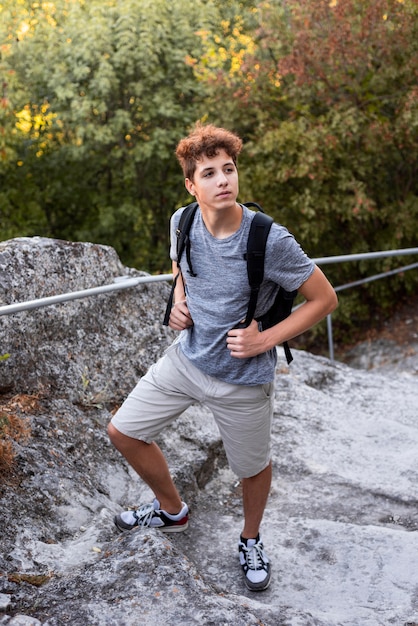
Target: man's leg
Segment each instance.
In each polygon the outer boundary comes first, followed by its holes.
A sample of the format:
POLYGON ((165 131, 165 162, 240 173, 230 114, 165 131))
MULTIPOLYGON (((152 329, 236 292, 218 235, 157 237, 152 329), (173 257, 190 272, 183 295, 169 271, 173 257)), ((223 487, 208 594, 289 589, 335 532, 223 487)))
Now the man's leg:
POLYGON ((268 466, 258 474, 252 477, 242 479, 243 497, 244 523, 244 527, 242 533, 242 537, 248 539, 257 537, 270 490, 272 475, 271 461, 268 466))
POLYGON ((159 447, 154 443, 149 444, 137 439, 124 435, 119 431, 110 423, 108 427, 108 433, 112 443, 149 487, 153 492, 160 503, 160 507, 168 513, 175 515, 182 509, 182 502, 178 492, 174 484, 165 458, 159 447))
POLYGON ((252 591, 261 591, 267 589, 270 583, 271 575, 270 561, 264 552, 264 547, 259 534, 259 529, 268 497, 271 483, 272 470, 271 461, 264 470, 252 477, 242 479, 243 492, 244 526, 238 545, 240 563, 244 573, 244 580, 247 587, 252 591))

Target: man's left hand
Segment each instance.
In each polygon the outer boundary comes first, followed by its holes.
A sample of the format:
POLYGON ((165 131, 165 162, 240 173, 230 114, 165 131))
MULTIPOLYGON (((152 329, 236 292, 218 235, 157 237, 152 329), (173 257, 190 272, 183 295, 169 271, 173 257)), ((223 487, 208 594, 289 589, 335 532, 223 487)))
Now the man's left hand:
POLYGON ((250 358, 256 356, 265 352, 268 348, 265 347, 261 332, 259 330, 257 321, 253 320, 247 328, 237 329, 233 329, 228 332, 227 339, 227 347, 232 357, 237 358, 250 358))

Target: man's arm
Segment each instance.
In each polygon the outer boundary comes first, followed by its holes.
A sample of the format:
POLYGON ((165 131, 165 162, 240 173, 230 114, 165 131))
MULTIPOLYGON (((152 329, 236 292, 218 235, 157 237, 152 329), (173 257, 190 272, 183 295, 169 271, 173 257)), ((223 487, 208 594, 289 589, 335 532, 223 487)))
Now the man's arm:
MULTIPOLYGON (((169 321, 169 326, 175 330, 183 330, 193 325, 193 321, 190 315, 187 304, 182 274, 180 272, 177 281, 176 286, 174 291, 173 306, 171 310, 169 321)), ((179 271, 176 262, 173 260, 172 265, 173 276, 176 276, 179 271)))
POLYGON ((233 329, 228 333, 227 346, 232 356, 236 358, 248 358, 261 354, 286 341, 301 334, 313 326, 329 314, 337 307, 338 301, 335 291, 321 270, 316 266, 314 272, 302 285, 298 291, 302 294, 306 301, 292 313, 289 317, 270 328, 260 332, 258 328, 258 324, 255 320, 245 329, 233 329))

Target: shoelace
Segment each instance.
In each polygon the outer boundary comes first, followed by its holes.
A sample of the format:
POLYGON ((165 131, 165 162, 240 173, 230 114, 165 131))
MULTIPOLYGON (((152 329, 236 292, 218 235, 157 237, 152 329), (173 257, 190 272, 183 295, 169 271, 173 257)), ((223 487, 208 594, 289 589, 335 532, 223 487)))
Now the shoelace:
POLYGON ((249 569, 256 570, 263 569, 265 565, 263 550, 262 544, 258 543, 250 547, 244 546, 244 549, 246 553, 246 558, 249 569))
POLYGON ((151 519, 153 518, 155 511, 153 504, 146 504, 140 507, 138 510, 134 511, 133 515, 137 520, 138 526, 142 527, 146 527, 150 526, 151 519))

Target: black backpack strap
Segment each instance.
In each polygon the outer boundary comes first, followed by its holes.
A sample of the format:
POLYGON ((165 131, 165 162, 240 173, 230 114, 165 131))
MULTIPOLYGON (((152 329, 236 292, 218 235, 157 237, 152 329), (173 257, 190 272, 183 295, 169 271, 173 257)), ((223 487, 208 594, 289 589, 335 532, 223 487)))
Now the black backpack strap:
MULTIPOLYGON (((254 317, 258 298, 259 290, 264 277, 265 250, 268 236, 274 220, 263 212, 263 210, 257 203, 249 202, 244 206, 254 206, 260 210, 254 216, 251 225, 247 245, 247 255, 246 253, 248 278, 251 290, 247 313, 243 326, 247 327, 251 322, 254 317)), ((297 294, 297 291, 289 292, 280 287, 274 303, 270 310, 259 320, 263 330, 276 324, 290 315, 292 309, 293 301, 297 294)), ((288 365, 293 359, 288 343, 283 341, 283 347, 288 365)))
POLYGON ((257 211, 264 213, 264 211, 262 207, 257 203, 252 201, 243 203, 245 205, 243 206, 249 207, 247 208, 253 207, 257 209, 257 211))
POLYGON ((293 360, 293 356, 290 349, 287 341, 285 342, 283 342, 283 347, 285 354, 286 359, 288 366, 293 360))
MULTIPOLYGON (((256 320, 261 324, 262 329, 265 330, 275 325, 286 318, 291 314, 294 300, 298 293, 297 289, 291 292, 286 291, 280 286, 273 304, 266 313, 256 320)), ((289 346, 287 342, 283 342, 283 346, 287 362, 289 365, 293 359, 289 346)))
POLYGON ((193 270, 191 261, 190 246, 189 232, 198 206, 198 202, 193 202, 185 207, 180 217, 179 223, 176 232, 177 241, 176 242, 177 262, 178 272, 174 278, 163 321, 163 325, 168 326, 169 322, 170 313, 173 305, 174 293, 178 278, 180 274, 180 260, 185 248, 186 248, 186 256, 189 268, 189 272, 192 276, 196 276, 193 270))
POLYGON ((169 297, 167 303, 165 314, 164 313, 163 325, 167 326, 169 325, 169 321, 171 310, 173 305, 174 293, 178 277, 179 277, 180 272, 178 272, 176 276, 173 279, 173 281, 169 297))
POLYGON ((179 223, 176 231, 177 241, 177 264, 180 268, 180 261, 184 250, 186 247, 186 256, 189 269, 189 273, 193 276, 196 276, 193 270, 191 261, 189 232, 198 206, 198 202, 193 202, 185 207, 180 217, 179 223))
MULTIPOLYGON (((251 224, 247 244, 247 251, 245 257, 247 261, 247 273, 251 291, 245 322, 238 326, 243 327, 249 326, 254 317, 260 286, 264 277, 264 267, 266 243, 273 221, 271 217, 265 214, 261 206, 254 202, 246 202, 245 207, 253 207, 257 209, 251 224)), ((191 259, 189 233, 198 205, 196 201, 185 207, 180 218, 178 227, 176 231, 177 239, 177 259, 178 273, 174 278, 164 318, 163 324, 168 326, 171 309, 173 305, 174 291, 180 272, 180 260, 185 248, 189 274, 196 276, 193 270, 191 259)), ((271 310, 266 313, 260 320, 263 330, 279 322, 290 314, 297 291, 289 293, 280 288, 279 293, 271 310)), ((284 341, 283 346, 288 364, 293 360, 288 344, 284 341)))
POLYGON ((254 317, 258 298, 259 289, 264 277, 264 270, 265 250, 267 239, 273 220, 271 217, 262 212, 256 212, 251 223, 247 244, 247 252, 246 254, 248 279, 251 290, 247 313, 244 324, 244 328, 248 326, 254 317))

